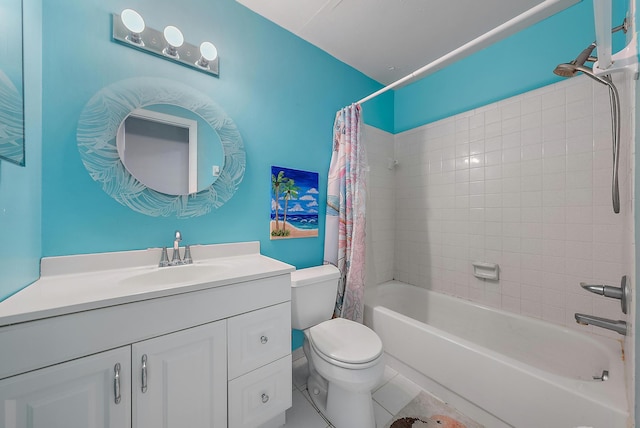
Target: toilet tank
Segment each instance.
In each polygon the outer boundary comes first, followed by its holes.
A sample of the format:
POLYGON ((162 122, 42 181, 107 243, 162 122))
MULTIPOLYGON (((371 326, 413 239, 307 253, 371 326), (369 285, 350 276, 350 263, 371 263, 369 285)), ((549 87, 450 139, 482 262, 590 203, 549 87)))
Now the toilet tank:
POLYGON ((327 320, 331 318, 334 310, 340 273, 338 269, 332 265, 323 265, 314 267, 297 270, 291 273, 292 323, 292 328, 300 330, 303 330, 327 320))

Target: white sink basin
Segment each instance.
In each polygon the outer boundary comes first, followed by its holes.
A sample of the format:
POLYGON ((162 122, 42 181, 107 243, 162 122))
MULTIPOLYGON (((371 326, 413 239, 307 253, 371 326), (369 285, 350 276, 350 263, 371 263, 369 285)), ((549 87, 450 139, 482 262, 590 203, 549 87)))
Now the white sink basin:
POLYGON ((159 268, 154 268, 153 270, 126 278, 120 281, 120 285, 141 287, 156 286, 161 286, 175 284, 182 284, 205 283, 216 279, 219 274, 230 269, 233 265, 230 263, 213 263, 211 264, 174 266, 159 268))

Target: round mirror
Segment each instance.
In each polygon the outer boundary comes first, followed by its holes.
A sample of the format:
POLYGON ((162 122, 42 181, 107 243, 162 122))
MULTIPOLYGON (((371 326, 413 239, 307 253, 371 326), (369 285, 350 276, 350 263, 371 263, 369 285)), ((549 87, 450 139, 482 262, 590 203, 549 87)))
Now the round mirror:
POLYGON ((168 216, 175 213, 177 217, 192 217, 205 214, 225 203, 235 192, 243 178, 246 159, 242 139, 234 123, 221 108, 199 91, 180 83, 166 79, 145 77, 128 79, 113 84, 104 88, 91 98, 81 113, 77 132, 78 146, 82 160, 91 177, 102 184, 102 189, 119 202, 138 212, 152 216, 168 216), (183 172, 168 179, 168 168, 181 163, 183 172), (183 147, 181 156, 174 153, 181 143, 183 147), (148 174, 152 170, 160 175, 159 179, 148 174), (195 141, 197 149, 190 150, 191 141, 195 141), (177 181, 184 181, 178 186, 170 187, 177 181), (169 152, 162 156, 157 156, 161 152, 169 152))
POLYGON ((219 176, 223 168, 224 156, 219 136, 203 118, 191 111, 179 106, 167 104, 152 104, 133 111, 121 122, 117 134, 117 148, 120 159, 129 173, 150 189, 170 195, 183 195, 197 193, 212 185, 219 176))

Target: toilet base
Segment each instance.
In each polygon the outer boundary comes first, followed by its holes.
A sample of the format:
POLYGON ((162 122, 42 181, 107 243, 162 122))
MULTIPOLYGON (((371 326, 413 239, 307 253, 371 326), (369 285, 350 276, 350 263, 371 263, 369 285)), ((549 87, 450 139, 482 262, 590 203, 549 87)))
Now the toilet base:
MULTIPOLYGON (((343 388, 337 383, 331 382, 324 378, 318 372, 313 360, 308 342, 305 340, 303 348, 308 361, 310 374, 307 383, 307 387, 310 397, 314 404, 321 413, 336 428, 376 428, 371 388, 356 390, 343 388)), ((382 370, 378 377, 382 378, 382 370)))
POLYGON ((316 407, 325 417, 327 413, 326 409, 327 401, 327 384, 326 380, 320 378, 320 379, 314 376, 310 376, 307 381, 307 389, 310 397, 316 407))
POLYGON ((352 391, 347 391, 332 383, 329 383, 329 390, 327 396, 327 411, 326 415, 336 428, 374 428, 376 425, 375 421, 372 396, 369 391, 365 392, 355 393, 352 391))
POLYGON ((327 382, 328 389, 325 389, 323 384, 324 379, 320 379, 310 376, 307 383, 310 396, 313 402, 318 409, 331 423, 336 428, 372 428, 376 427, 372 397, 370 392, 360 392, 348 391, 335 384, 327 382))

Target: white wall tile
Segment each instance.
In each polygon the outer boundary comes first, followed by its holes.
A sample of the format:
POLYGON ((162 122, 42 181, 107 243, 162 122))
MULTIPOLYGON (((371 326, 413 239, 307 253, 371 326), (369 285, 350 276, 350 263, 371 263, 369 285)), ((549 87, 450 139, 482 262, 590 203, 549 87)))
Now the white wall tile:
MULTIPOLYGON (((613 214, 610 204, 611 164, 611 134, 607 89, 585 77, 577 77, 396 135, 391 153, 388 139, 376 142, 376 166, 372 165, 372 198, 380 203, 373 204, 374 235, 381 235, 380 229, 386 231, 384 238, 374 238, 376 258, 377 272, 390 272, 399 280, 594 334, 609 334, 600 329, 576 325, 573 314, 578 312, 624 319, 613 306, 587 294, 578 286, 581 281, 608 281, 616 286, 622 274, 632 272, 633 220, 631 211, 633 174, 632 131, 624 128, 622 149, 627 151, 620 167, 623 202, 628 207, 626 216, 613 214), (491 286, 473 276, 471 266, 473 259, 501 263, 501 281, 491 286), (385 168, 385 157, 398 158, 399 166, 392 171, 385 168), (395 199, 395 204, 384 203, 395 199)), ((631 98, 622 89, 624 124, 633 122, 631 98)), ((634 87, 635 83, 620 82, 619 88, 634 87)))
POLYGON ((542 96, 541 101, 542 101, 541 106, 542 109, 546 109, 566 104, 565 92, 564 88, 559 85, 553 85, 555 86, 552 91, 550 91, 542 96))
POLYGON ((565 155, 566 151, 566 147, 564 139, 560 138, 546 140, 542 145, 543 154, 544 158, 550 158, 565 155))
POLYGON ((544 125, 542 129, 542 141, 545 142, 562 140, 566 137, 567 127, 565 122, 556 123, 548 124, 544 125))
POLYGON ((522 176, 538 176, 542 175, 542 166, 543 164, 541 159, 537 159, 535 160, 526 160, 528 161, 523 160, 521 163, 521 172, 520 170, 522 176))
POLYGON ((541 96, 524 96, 521 100, 521 113, 523 117, 531 113, 538 112, 541 110, 541 96))
POLYGON ((545 157, 543 161, 543 174, 562 173, 567 171, 567 160, 565 155, 549 157, 545 157))
POLYGON ((542 319, 549 322, 559 324, 563 324, 564 320, 564 307, 559 307, 548 305, 542 305, 542 319))

